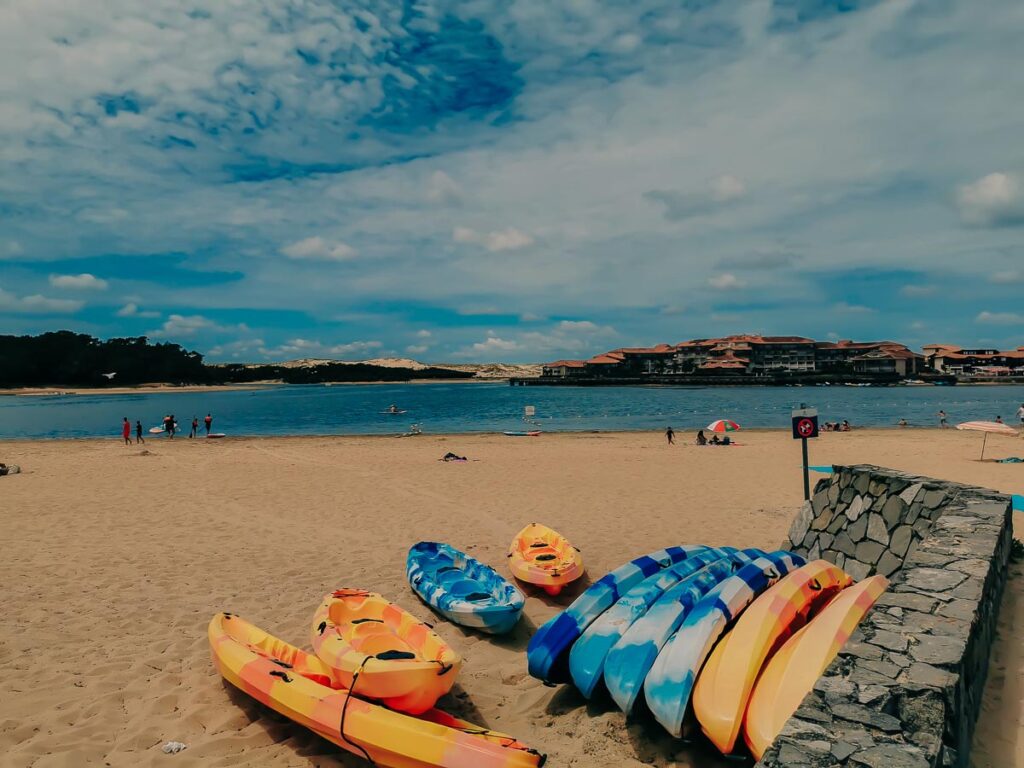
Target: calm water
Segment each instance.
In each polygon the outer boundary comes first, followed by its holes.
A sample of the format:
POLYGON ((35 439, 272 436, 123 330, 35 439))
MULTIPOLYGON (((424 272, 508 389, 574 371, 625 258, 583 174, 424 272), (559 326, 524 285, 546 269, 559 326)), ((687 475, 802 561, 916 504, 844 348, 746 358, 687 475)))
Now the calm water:
POLYGON ((847 419, 856 426, 893 426, 903 416, 913 425, 934 425, 940 407, 948 413, 951 422, 1002 417, 1011 424, 1024 396, 1024 386, 888 387, 878 388, 833 387, 612 388, 512 387, 505 384, 460 384, 336 385, 284 386, 255 391, 238 391, 36 397, 0 396, 0 438, 119 436, 122 417, 141 420, 145 428, 159 424, 166 413, 173 413, 184 428, 194 415, 214 414, 214 429, 235 435, 391 434, 404 432, 415 422, 430 434, 523 429, 523 406, 535 405, 539 428, 548 431, 675 429, 699 428, 716 418, 731 418, 745 427, 789 427, 790 410, 803 401, 819 409, 822 420, 839 421, 847 419), (379 413, 393 402, 409 413, 392 417, 379 413))

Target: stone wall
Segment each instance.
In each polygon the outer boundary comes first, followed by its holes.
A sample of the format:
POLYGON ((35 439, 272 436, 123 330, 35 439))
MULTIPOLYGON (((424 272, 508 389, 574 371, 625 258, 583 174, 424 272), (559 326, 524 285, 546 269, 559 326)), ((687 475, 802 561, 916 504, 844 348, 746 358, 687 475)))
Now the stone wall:
POLYGON ((818 482, 813 499, 802 508, 784 545, 810 557, 821 556, 841 566, 858 579, 877 572, 889 575, 893 582, 815 686, 758 766, 769 768, 864 766, 871 768, 965 768, 985 680, 1012 539, 1010 497, 987 490, 862 465, 836 468, 832 477, 818 482))

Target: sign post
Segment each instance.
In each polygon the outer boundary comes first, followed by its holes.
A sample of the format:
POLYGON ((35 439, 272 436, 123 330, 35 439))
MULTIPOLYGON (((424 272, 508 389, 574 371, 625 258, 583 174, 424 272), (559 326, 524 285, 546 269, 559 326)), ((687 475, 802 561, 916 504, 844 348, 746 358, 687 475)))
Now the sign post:
POLYGON ((802 459, 804 494, 805 501, 810 499, 810 493, 808 449, 808 439, 817 438, 819 433, 818 422, 818 414, 816 409, 807 407, 805 403, 801 403, 800 408, 792 410, 792 433, 793 439, 800 439, 802 443, 802 459))

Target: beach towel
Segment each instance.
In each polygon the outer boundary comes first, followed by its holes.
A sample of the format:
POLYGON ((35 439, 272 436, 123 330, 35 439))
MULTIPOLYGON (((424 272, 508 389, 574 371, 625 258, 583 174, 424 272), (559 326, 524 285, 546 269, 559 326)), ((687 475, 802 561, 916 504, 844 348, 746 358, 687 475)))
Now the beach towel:
POLYGON ((1009 457, 997 460, 998 463, 1024 463, 1024 459, 1017 457, 1009 457))

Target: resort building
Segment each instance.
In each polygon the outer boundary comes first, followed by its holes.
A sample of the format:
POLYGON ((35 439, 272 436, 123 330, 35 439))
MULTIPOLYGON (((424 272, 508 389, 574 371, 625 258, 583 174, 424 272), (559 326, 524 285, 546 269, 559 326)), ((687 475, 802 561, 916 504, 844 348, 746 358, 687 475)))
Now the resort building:
POLYGON ((901 344, 889 341, 857 342, 846 340, 825 343, 798 336, 767 336, 745 334, 709 339, 696 339, 673 345, 661 344, 653 347, 616 349, 586 360, 562 360, 544 365, 543 376, 564 377, 577 375, 633 378, 657 375, 724 374, 759 376, 782 373, 855 373, 909 376, 922 372, 926 363, 925 357, 913 352, 901 344))
POLYGON ((996 349, 967 349, 947 344, 930 344, 923 347, 927 362, 935 371, 965 376, 1024 376, 1024 346, 1008 351, 1000 351, 996 349))

